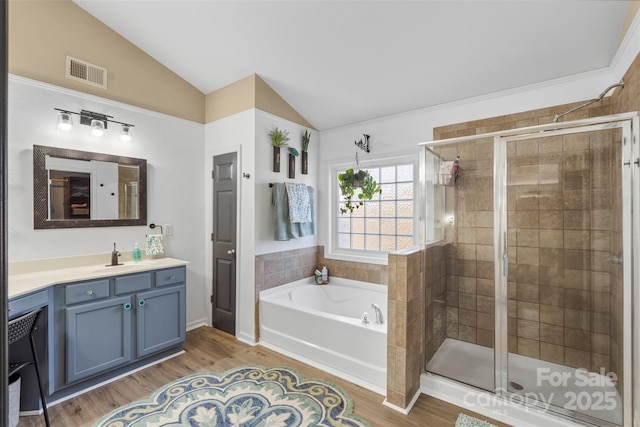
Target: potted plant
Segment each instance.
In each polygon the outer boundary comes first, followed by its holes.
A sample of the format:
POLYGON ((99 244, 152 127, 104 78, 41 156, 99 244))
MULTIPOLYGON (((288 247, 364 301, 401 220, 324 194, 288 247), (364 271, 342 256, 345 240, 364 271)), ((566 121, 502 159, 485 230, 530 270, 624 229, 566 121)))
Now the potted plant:
POLYGON ((289 178, 294 179, 295 177, 295 159, 299 154, 299 152, 293 147, 288 147, 289 155, 289 178))
POLYGON ((363 205, 364 200, 371 200, 375 194, 381 192, 380 188, 367 170, 359 170, 355 171, 351 168, 345 172, 338 175, 339 184, 341 193, 345 200, 345 207, 340 209, 341 214, 352 213, 356 209, 363 205), (357 193, 357 200, 354 199, 357 193))
POLYGON ((288 137, 289 133, 287 130, 279 130, 277 126, 276 128, 269 133, 269 137, 270 137, 273 148, 273 172, 280 172, 280 148, 286 145, 290 138, 288 137))
POLYGON ((308 148, 311 134, 306 129, 304 133, 302 136, 302 158, 301 156, 302 162, 301 173, 304 174, 308 174, 308 148))

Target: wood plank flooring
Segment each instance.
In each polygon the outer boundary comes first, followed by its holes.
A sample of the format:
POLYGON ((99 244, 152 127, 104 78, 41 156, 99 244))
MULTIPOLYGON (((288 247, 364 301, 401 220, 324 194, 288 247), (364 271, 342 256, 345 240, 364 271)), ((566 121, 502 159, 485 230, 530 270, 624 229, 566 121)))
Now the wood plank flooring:
MULTIPOLYGON (((148 398, 151 393, 166 383, 196 372, 212 371, 221 372, 243 365, 286 366, 295 369, 307 378, 318 378, 338 384, 350 394, 354 401, 355 413, 366 420, 374 427, 400 426, 431 427, 453 427, 460 412, 485 419, 485 417, 426 395, 421 395, 408 417, 382 405, 384 397, 307 365, 260 346, 253 347, 240 342, 230 335, 210 327, 202 327, 188 332, 183 354, 51 407, 49 411, 52 427, 74 427, 89 426, 100 417, 118 407, 133 401, 148 398)), ((19 427, 44 426, 43 416, 20 417, 19 427)), ((488 421, 499 426, 507 426, 489 418, 488 421)))

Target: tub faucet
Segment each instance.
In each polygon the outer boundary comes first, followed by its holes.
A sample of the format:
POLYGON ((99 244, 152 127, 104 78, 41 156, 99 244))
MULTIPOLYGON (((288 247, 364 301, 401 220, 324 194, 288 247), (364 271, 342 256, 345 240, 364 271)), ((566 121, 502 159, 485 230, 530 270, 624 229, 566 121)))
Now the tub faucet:
POLYGON ((376 323, 381 324, 385 323, 384 322, 383 316, 382 312, 380 308, 377 304, 374 303, 370 306, 374 309, 376 318, 376 323))
POLYGON ((116 250, 116 244, 114 241, 114 248, 111 254, 111 266, 117 266, 118 264, 118 257, 122 255, 121 254, 120 252, 116 250))

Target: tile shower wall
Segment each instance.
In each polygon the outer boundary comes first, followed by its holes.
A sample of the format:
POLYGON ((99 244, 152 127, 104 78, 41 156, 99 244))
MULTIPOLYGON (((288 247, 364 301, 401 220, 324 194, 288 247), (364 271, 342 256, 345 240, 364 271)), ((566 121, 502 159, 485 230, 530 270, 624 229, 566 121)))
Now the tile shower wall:
MULTIPOLYGON (((445 188, 445 216, 454 218, 454 223, 447 223, 444 231, 445 241, 450 242, 443 251, 446 283, 446 337, 485 346, 492 347, 494 339, 494 287, 493 238, 493 145, 492 140, 479 140, 439 148, 435 151, 445 160, 450 160, 460 156, 461 172, 455 186, 445 188)), ((472 128, 460 128, 456 133, 482 133, 494 128, 498 122, 495 118, 485 121, 471 123, 472 128)))
MULTIPOLYGON (((613 169, 608 164, 616 158, 605 138, 596 136, 593 141, 570 137, 513 143, 508 146, 509 167, 508 206, 509 223, 515 227, 509 230, 510 272, 508 280, 509 310, 509 351, 571 366, 595 369, 612 367, 611 356, 612 337, 610 301, 615 293, 610 291, 609 269, 594 261, 610 251, 609 229, 593 228, 594 222, 604 222, 611 213, 605 198, 612 188, 590 188, 591 174, 613 169), (592 210, 573 197, 584 195, 585 190, 598 209, 592 210), (592 146, 600 147, 594 156, 587 150, 592 146), (593 271, 582 271, 582 267, 590 264, 593 271), (584 289, 582 283, 595 286, 584 289)), ((459 155, 463 175, 457 188, 447 188, 446 209, 454 211, 456 222, 445 230, 447 240, 455 243, 446 258, 447 296, 447 337, 493 347, 494 333, 493 193, 493 140, 478 140, 439 149, 439 154, 447 160, 459 155)), ((554 113, 567 110, 579 104, 570 104, 434 129, 434 140, 528 126, 551 122, 554 113)), ((611 100, 607 99, 567 116, 568 120, 611 114, 611 100)))
POLYGON ((451 320, 451 324, 457 324, 457 310, 447 308, 447 287, 446 264, 446 256, 447 250, 453 250, 453 244, 441 242, 428 245, 425 251, 425 271, 430 273, 425 275, 425 362, 430 360, 447 336, 448 315, 454 316, 451 320))
MULTIPOLYGON (((621 200, 617 197, 610 198, 609 204, 588 214, 584 212, 574 215, 576 209, 555 209, 542 203, 543 209, 533 209, 517 197, 529 190, 525 183, 509 189, 511 202, 509 220, 521 227, 521 233, 510 231, 510 258, 521 264, 511 276, 508 284, 509 300, 509 350, 565 364, 595 368, 604 367, 618 373, 622 372, 622 343, 623 321, 621 268, 604 264, 601 255, 619 254, 622 238, 620 234, 621 200), (592 287, 588 291, 575 284, 576 275, 581 275, 592 287), (560 271, 573 280, 563 281, 562 286, 552 286, 560 271), (590 262, 590 270, 581 272, 578 268, 590 262), (593 230, 585 231, 586 223, 596 226, 593 230), (588 247, 582 247, 588 236, 588 247), (605 248, 607 237, 611 244, 605 248)), ((492 243, 486 240, 491 212, 469 209, 468 203, 457 204, 461 196, 448 194, 448 214, 456 214, 458 223, 446 228, 446 241, 455 243, 452 256, 446 258, 447 296, 447 336, 473 342, 475 321, 475 342, 490 346, 492 342, 486 334, 493 334, 493 280, 468 274, 469 262, 475 252, 476 261, 490 261, 485 258, 492 250, 492 243), (464 267, 456 270, 458 260, 464 260, 464 267)), ((521 177, 526 175, 537 165, 539 179, 555 174, 569 187, 592 177, 591 167, 600 167, 599 174, 611 166, 609 194, 620 194, 616 184, 619 180, 620 153, 615 144, 599 158, 580 154, 580 141, 555 141, 546 139, 536 144, 520 143, 509 148, 510 159, 521 177), (565 144, 568 149, 562 160, 553 158, 565 144), (590 168, 576 167, 580 156, 590 168)), ((577 107, 582 102, 447 126, 434 129, 434 140, 547 123, 551 122, 554 114, 577 107)), ((637 56, 624 77, 625 88, 616 90, 612 96, 566 116, 564 121, 640 110, 640 56, 637 56)), ((429 308, 430 296, 426 294, 426 338, 435 337, 441 329, 434 307, 429 308)), ((462 168, 469 167, 469 160, 482 160, 484 145, 492 141, 476 142, 460 145, 470 158, 461 159, 462 168)), ((442 273, 429 271, 430 259, 439 255, 427 249, 426 290, 430 288, 430 280, 439 281, 442 273)), ((601 201, 607 191, 589 190, 594 193, 593 202, 601 201)), ((597 138, 588 144, 596 146, 605 143, 597 138)), ((623 377, 619 375, 617 386, 622 391, 623 377)), ((427 361, 434 350, 427 344, 427 361)), ((433 346, 439 345, 438 340, 432 339, 433 346)))

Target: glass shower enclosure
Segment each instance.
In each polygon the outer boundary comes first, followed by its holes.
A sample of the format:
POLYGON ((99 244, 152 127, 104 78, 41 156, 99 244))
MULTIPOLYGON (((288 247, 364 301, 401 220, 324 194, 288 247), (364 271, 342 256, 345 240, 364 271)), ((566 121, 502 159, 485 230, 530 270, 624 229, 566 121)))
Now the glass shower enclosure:
POLYGON ((638 334, 638 278, 640 190, 639 180, 638 117, 632 113, 424 143, 426 249, 425 254, 425 371, 495 394, 497 398, 525 403, 561 416, 605 426, 633 425, 637 380, 638 334), (445 179, 453 159, 459 159, 455 179, 445 179))

